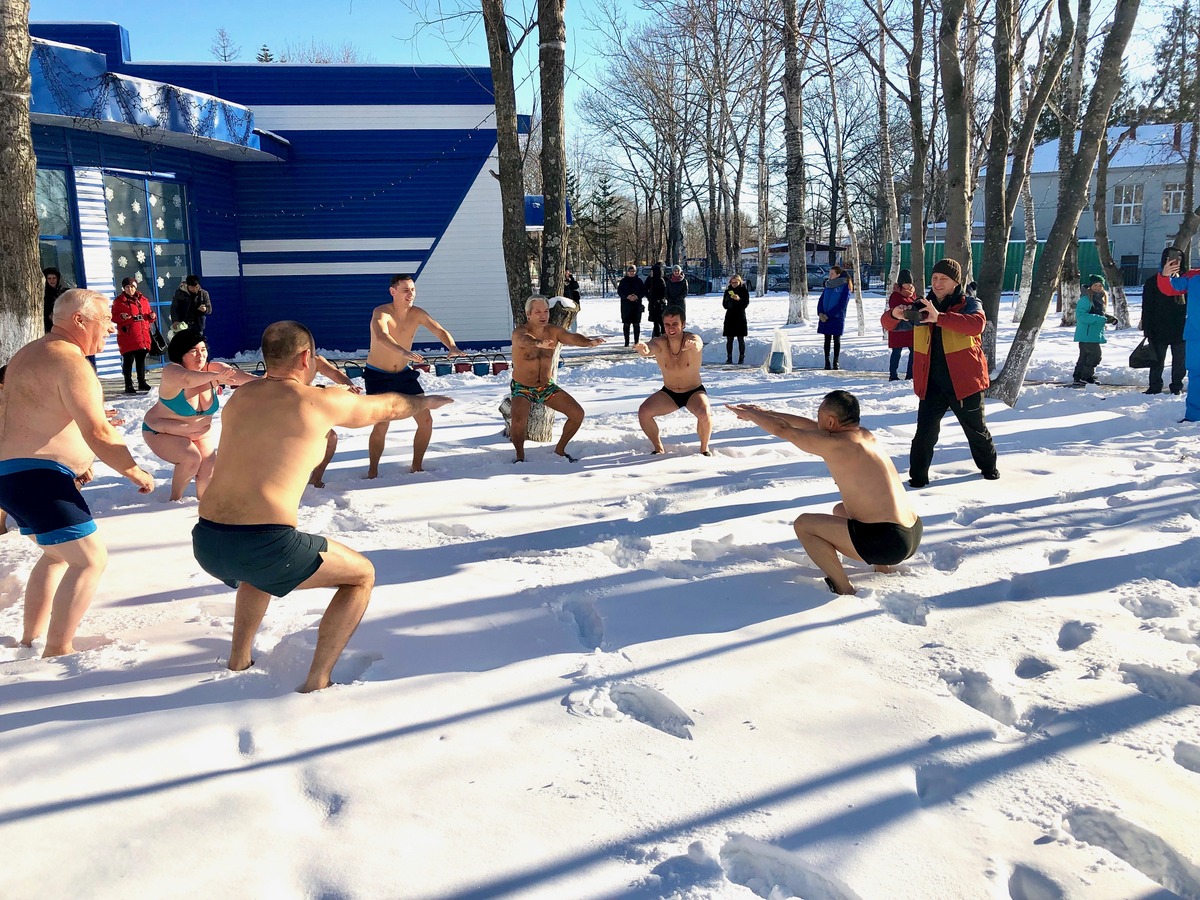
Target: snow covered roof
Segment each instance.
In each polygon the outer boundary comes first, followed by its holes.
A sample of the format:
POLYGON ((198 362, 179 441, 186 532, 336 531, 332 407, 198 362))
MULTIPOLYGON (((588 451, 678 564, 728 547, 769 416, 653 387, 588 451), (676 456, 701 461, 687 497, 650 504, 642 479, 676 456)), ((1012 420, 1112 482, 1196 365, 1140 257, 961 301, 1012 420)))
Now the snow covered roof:
MULTIPOLYGON (((1109 169, 1136 168, 1185 164, 1192 126, 1186 123, 1176 125, 1168 123, 1140 126, 1126 137, 1109 164, 1109 169)), ((1031 173, 1057 173, 1058 166, 1059 139, 1054 139, 1038 146, 1034 149, 1031 162, 1031 173)), ((1127 126, 1115 126, 1108 129, 1109 151, 1128 130, 1127 126)), ((1075 147, 1079 146, 1080 132, 1075 133, 1075 147)), ((981 172, 981 177, 987 174, 985 167, 981 172)))

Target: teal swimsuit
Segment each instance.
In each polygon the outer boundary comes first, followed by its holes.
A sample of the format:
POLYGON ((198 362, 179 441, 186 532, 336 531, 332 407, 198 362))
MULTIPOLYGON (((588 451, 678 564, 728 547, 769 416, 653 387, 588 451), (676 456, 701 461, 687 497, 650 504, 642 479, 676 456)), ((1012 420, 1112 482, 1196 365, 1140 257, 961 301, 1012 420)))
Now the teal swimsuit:
MULTIPOLYGON (((185 390, 181 390, 178 395, 168 399, 160 396, 160 402, 167 408, 181 417, 187 417, 210 416, 216 413, 220 405, 219 398, 214 388, 211 405, 207 409, 197 410, 184 398, 185 390)), ((154 434, 159 433, 143 422, 142 431, 154 434)))

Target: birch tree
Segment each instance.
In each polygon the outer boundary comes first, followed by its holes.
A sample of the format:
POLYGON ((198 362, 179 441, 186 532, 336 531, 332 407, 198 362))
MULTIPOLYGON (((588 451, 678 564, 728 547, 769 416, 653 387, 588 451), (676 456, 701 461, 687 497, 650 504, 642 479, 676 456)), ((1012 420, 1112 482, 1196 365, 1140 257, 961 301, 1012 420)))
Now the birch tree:
POLYGON ((1081 125, 1080 139, 1067 180, 1066 202, 1059 206, 1042 255, 1035 268, 1033 291, 1003 368, 987 393, 1013 406, 1019 397, 1025 373, 1048 309, 1056 281, 1086 201, 1087 191, 1111 108, 1121 86, 1121 61, 1132 32, 1140 0, 1116 0, 1114 15, 1104 40, 1097 70, 1081 125))
POLYGON ((798 0, 784 0, 784 54, 785 60, 782 86, 785 106, 784 123, 787 192, 786 211, 786 233, 789 250, 790 271, 788 324, 799 324, 808 318, 806 198, 807 190, 803 142, 804 104, 803 99, 804 73, 813 35, 801 36, 802 14, 807 14, 809 7, 807 0, 802 8, 798 0))
POLYGON ((32 143, 30 117, 31 79, 29 68, 32 44, 29 32, 29 0, 0 0, 0 26, 3 30, 3 45, 0 51, 0 195, 6 199, 0 210, 0 363, 6 363, 16 351, 42 332, 42 277, 39 264, 38 219, 35 206, 36 188, 36 161, 32 143))

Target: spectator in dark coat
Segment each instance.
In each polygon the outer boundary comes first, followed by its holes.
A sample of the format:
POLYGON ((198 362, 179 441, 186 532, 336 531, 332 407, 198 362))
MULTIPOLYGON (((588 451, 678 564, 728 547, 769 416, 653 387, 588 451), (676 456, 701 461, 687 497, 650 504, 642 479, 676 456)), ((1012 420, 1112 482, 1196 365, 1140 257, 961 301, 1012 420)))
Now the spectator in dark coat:
POLYGON ((571 268, 567 267, 565 273, 564 296, 573 301, 578 309, 581 306, 580 301, 580 291, 578 282, 575 277, 571 268))
POLYGON ((851 286, 849 278, 845 276, 840 266, 833 266, 830 270, 830 276, 826 282, 817 306, 819 322, 818 333, 825 335, 824 350, 824 366, 826 370, 839 368, 840 339, 844 331, 846 311, 848 306, 851 286), (831 344, 833 352, 831 364, 831 344))
POLYGON ((630 264, 626 270, 626 275, 618 284, 617 291, 620 301, 621 316, 626 347, 630 346, 630 333, 632 327, 633 344, 640 342, 640 325, 644 308, 643 299, 646 295, 645 285, 637 275, 637 268, 630 264))
POLYGON ((723 333, 726 338, 727 355, 726 364, 732 364, 732 354, 733 340, 737 339, 739 347, 738 365, 743 364, 745 355, 745 338, 748 331, 747 310, 750 300, 748 288, 742 281, 741 276, 735 273, 731 277, 723 296, 722 304, 725 311, 723 333))
POLYGON ((208 292, 201 288, 199 277, 189 274, 185 279, 184 285, 174 292, 171 309, 171 319, 173 324, 183 323, 190 329, 196 330, 199 334, 204 334, 206 317, 212 312, 212 303, 208 292))
POLYGON ((56 267, 47 267, 43 269, 44 281, 44 311, 43 315, 45 332, 49 333, 53 325, 52 319, 54 304, 58 297, 68 289, 63 283, 61 273, 56 267))
MULTIPOLYGON (((909 350, 905 379, 910 381, 913 376, 913 331, 911 323, 899 322, 894 329, 888 332, 888 345, 891 351, 889 367, 889 380, 899 380, 898 370, 900 358, 905 347, 909 350)), ((899 306, 907 306, 913 304, 915 299, 915 287, 910 269, 900 269, 897 282, 893 287, 887 301, 888 311, 899 306)))
POLYGON ((121 355, 126 394, 134 394, 139 391, 147 392, 152 389, 146 380, 146 357, 151 345, 151 324, 156 320, 156 313, 152 310, 149 300, 139 291, 136 279, 127 276, 122 282, 122 293, 115 298, 112 307, 112 321, 117 327, 117 342, 121 355), (138 383, 136 391, 132 378, 134 365, 137 369, 138 383))
POLYGON ((681 320, 686 321, 686 299, 688 292, 688 285, 686 277, 682 274, 682 268, 678 265, 674 265, 670 276, 666 279, 664 303, 665 307, 678 306, 682 311, 681 320))
POLYGON ((647 293, 649 318, 653 328, 652 337, 657 337, 663 335, 663 327, 662 320, 665 309, 666 282, 663 276, 661 263, 656 262, 651 268, 651 273, 645 283, 647 293))
MULTIPOLYGON (((1187 315, 1186 296, 1168 296, 1159 289, 1157 272, 1143 284, 1142 305, 1142 326, 1144 334, 1155 352, 1157 360, 1149 369, 1149 389, 1143 393, 1154 395, 1163 391, 1163 374, 1167 351, 1170 350, 1172 363, 1169 387, 1171 394, 1181 395, 1186 368, 1186 344, 1182 335, 1187 315)), ((1166 264, 1171 248, 1166 248, 1161 255, 1160 268, 1166 264)))

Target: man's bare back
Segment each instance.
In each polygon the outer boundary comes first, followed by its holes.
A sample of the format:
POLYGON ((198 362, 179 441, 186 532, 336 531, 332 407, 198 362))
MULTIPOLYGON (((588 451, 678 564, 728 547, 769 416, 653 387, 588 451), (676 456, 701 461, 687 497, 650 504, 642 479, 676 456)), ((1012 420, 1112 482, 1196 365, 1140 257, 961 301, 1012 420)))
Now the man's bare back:
POLYGON ((849 518, 869 523, 890 522, 911 527, 917 517, 902 486, 899 476, 891 459, 883 450, 873 434, 861 426, 856 430, 831 434, 822 444, 827 453, 821 453, 841 494, 843 505, 849 518))

